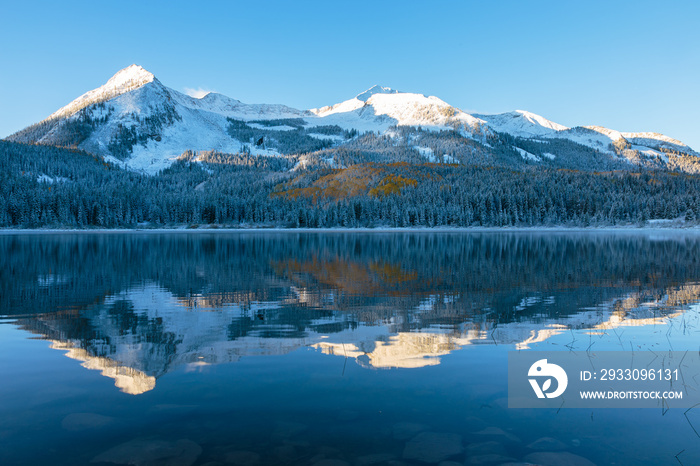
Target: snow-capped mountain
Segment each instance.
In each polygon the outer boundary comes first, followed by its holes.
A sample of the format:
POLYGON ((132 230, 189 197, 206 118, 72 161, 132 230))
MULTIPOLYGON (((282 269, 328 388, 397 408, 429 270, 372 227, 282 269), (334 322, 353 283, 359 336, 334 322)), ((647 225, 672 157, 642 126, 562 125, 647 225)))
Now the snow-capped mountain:
POLYGON ((527 138, 538 137, 546 137, 569 128, 546 119, 544 117, 522 110, 500 114, 486 115, 476 114, 473 116, 483 121, 490 127, 496 131, 509 134, 514 136, 527 138))
POLYGON ((52 114, 46 119, 50 120, 70 116, 82 109, 91 105, 106 101, 138 88, 155 80, 155 76, 138 65, 133 65, 119 71, 102 86, 84 94, 52 114))
MULTIPOLYGON (((242 143, 228 135, 228 117, 246 119, 296 118, 308 114, 282 105, 249 105, 219 94, 210 93, 199 99, 188 96, 165 86, 149 72, 137 65, 132 65, 116 73, 106 84, 83 95, 51 115, 45 120, 13 135, 8 139, 20 142, 74 146, 105 157, 109 161, 153 173, 166 167, 185 150, 215 150, 234 153, 243 151, 242 143)), ((252 152, 270 156, 275 152, 253 147, 252 152)))
POLYGON ((525 138, 543 139, 552 138, 564 139, 605 152, 613 152, 610 145, 619 141, 629 145, 636 146, 637 150, 650 151, 657 155, 660 148, 694 155, 699 155, 683 142, 659 133, 643 132, 621 132, 600 126, 582 126, 571 128, 556 123, 536 114, 522 110, 500 114, 490 115, 475 114, 473 116, 485 121, 488 126, 496 131, 518 137, 525 138))
MULTIPOLYGON (((524 110, 495 115, 468 114, 436 97, 398 91, 377 85, 344 102, 316 109, 300 110, 283 105, 249 104, 215 93, 195 98, 164 86, 154 75, 137 65, 131 65, 117 73, 102 86, 84 94, 40 122, 10 136, 10 141, 74 147, 105 157, 107 161, 149 173, 154 173, 167 167, 186 150, 198 151, 213 150, 230 153, 246 152, 255 155, 299 154, 349 143, 355 135, 370 132, 395 136, 394 127, 457 131, 464 137, 480 143, 487 153, 491 147, 482 137, 502 133, 539 143, 557 139, 569 141, 597 150, 612 159, 639 163, 642 158, 668 164, 668 152, 699 156, 690 147, 680 141, 658 133, 624 133, 597 126, 566 127, 524 110)), ((545 153, 535 154, 513 145, 512 150, 521 155, 525 163, 556 163, 559 154, 545 153)), ((419 153, 435 152, 436 148, 416 147, 419 153)), ((456 160, 449 153, 443 159, 456 160)))
POLYGON ((412 126, 444 128, 452 128, 456 126, 464 128, 474 127, 478 123, 483 124, 484 122, 448 104, 437 97, 411 93, 401 92, 388 88, 375 85, 352 99, 330 106, 310 110, 310 112, 324 120, 325 124, 334 124, 347 129, 353 128, 362 130, 379 131, 385 131, 392 126, 412 126))

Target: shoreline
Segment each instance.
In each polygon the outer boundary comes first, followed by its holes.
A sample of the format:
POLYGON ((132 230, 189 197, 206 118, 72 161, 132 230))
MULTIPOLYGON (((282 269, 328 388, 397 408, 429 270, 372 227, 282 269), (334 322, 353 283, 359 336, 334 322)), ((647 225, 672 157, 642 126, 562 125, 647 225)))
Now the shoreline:
POLYGON ((135 228, 110 229, 52 229, 48 228, 22 229, 0 229, 0 236, 75 234, 83 235, 90 234, 206 234, 256 233, 331 233, 438 233, 655 233, 700 234, 700 225, 682 227, 662 226, 645 226, 569 227, 563 226, 541 227, 409 227, 347 228, 343 227, 325 228, 263 228, 259 227, 243 228, 135 228))

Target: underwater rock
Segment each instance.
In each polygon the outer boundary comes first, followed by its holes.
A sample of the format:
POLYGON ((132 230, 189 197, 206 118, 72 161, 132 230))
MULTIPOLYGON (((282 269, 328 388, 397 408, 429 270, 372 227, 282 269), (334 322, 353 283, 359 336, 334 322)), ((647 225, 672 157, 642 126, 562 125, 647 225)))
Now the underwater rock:
POLYGON ((395 423, 392 427, 392 434, 394 439, 401 440, 407 440, 415 436, 420 433, 430 429, 430 426, 423 424, 408 422, 401 422, 395 423))
POLYGON ((567 445, 557 439, 550 437, 542 437, 527 445, 527 448, 534 450, 547 451, 558 451, 565 450, 569 447, 567 445))
POLYGON ((483 455, 480 455, 469 457, 464 465, 499 465, 510 462, 515 461, 515 458, 509 457, 504 455, 496 454, 487 454, 483 455))
POLYGON ((303 432, 307 430, 308 426, 304 424, 296 422, 278 421, 276 423, 272 433, 272 437, 279 439, 286 439, 303 432))
POLYGON ((295 447, 291 445, 282 445, 274 448, 273 453, 276 459, 281 462, 290 462, 298 457, 299 453, 295 447))
POLYGON ((241 450, 227 453, 224 460, 226 463, 235 465, 236 466, 255 466, 259 464, 261 459, 260 455, 256 452, 241 450))
POLYGON ((564 465, 569 466, 595 466, 595 464, 583 457, 567 452, 535 452, 524 457, 525 461, 544 466, 560 466, 564 465))
POLYGON ((337 457, 342 455, 341 451, 334 447, 328 446, 321 446, 316 449, 317 454, 310 459, 310 463, 316 464, 322 461, 334 459, 337 457))
POLYGON ((105 463, 122 464, 138 466, 191 466, 203 451, 199 445, 189 440, 184 439, 173 441, 150 439, 135 439, 112 448, 93 458, 92 463, 105 463))
POLYGON ((352 466, 348 462, 343 460, 337 459, 323 459, 319 461, 314 463, 314 466, 352 466))
POLYGON ((403 459, 421 461, 429 463, 436 463, 464 452, 461 435, 450 433, 422 432, 406 443, 403 455, 403 459))
POLYGON ((486 442, 474 443, 467 445, 466 452, 467 450, 467 456, 474 456, 490 454, 494 454, 506 456, 507 452, 504 445, 496 441, 488 441, 486 442))
POLYGON ((498 438, 502 440, 507 440, 513 443, 521 443, 521 440, 516 436, 497 427, 488 427, 480 431, 473 433, 476 435, 488 437, 498 438))
POLYGON ((482 430, 487 427, 485 421, 478 417, 473 416, 469 416, 464 421, 467 427, 472 431, 482 430))
POLYGON ((115 420, 114 418, 93 413, 73 413, 68 415, 63 419, 61 424, 63 429, 70 431, 80 431, 106 427, 114 424, 115 420))
POLYGON ((358 457, 354 463, 358 466, 369 466, 381 463, 387 462, 396 458, 396 455, 389 453, 377 453, 358 457))

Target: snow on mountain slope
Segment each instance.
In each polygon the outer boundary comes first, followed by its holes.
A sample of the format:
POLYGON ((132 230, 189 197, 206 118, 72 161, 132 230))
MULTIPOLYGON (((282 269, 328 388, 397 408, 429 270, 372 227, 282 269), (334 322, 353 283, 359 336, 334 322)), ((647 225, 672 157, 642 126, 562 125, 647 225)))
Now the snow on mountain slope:
POLYGON ((337 125, 345 129, 353 128, 362 131, 385 131, 391 126, 416 126, 440 129, 452 128, 457 126, 470 128, 485 122, 453 107, 437 97, 411 93, 400 92, 386 87, 375 86, 353 98, 335 105, 309 110, 316 116, 322 118, 325 124, 337 125))
MULTIPOLYGON (((522 110, 495 115, 467 114, 436 97, 398 91, 387 87, 375 86, 344 102, 316 109, 300 110, 283 105, 249 104, 213 92, 198 99, 166 87, 149 72, 137 65, 131 65, 117 73, 102 86, 84 94, 40 122, 8 137, 10 141, 75 147, 103 156, 108 160, 128 168, 154 173, 167 167, 186 150, 215 150, 234 153, 244 151, 257 155, 280 155, 277 151, 257 146, 253 141, 264 135, 266 143, 270 137, 280 151, 301 150, 345 143, 349 134, 368 132, 390 134, 393 126, 418 127, 425 129, 457 129, 465 136, 475 138, 477 128, 489 129, 521 138, 548 139, 566 139, 614 155, 611 144, 620 141, 619 147, 626 147, 645 155, 668 149, 694 155, 699 155, 684 143, 659 133, 624 133, 598 126, 568 128, 535 114, 522 110), (307 146, 281 144, 283 130, 289 133, 289 140, 306 138, 307 146), (227 118, 238 120, 239 128, 233 128, 227 118), (287 120, 266 124, 255 120, 287 120), (333 131, 332 126, 337 126, 349 132, 333 131), (313 141, 326 141, 318 147, 313 141), (315 132, 316 125, 326 127, 315 132)), ((482 136, 478 141, 488 151, 491 147, 482 136)))
POLYGON ((329 106, 327 106, 317 109, 311 109, 310 112, 318 116, 322 117, 337 113, 351 112, 363 107, 369 98, 376 94, 382 93, 387 94, 395 94, 399 92, 390 88, 375 85, 353 98, 343 102, 329 106))
POLYGON ((523 159, 532 161, 537 162, 541 161, 541 158, 537 156, 518 147, 514 147, 515 149, 520 155, 523 159))
POLYGON ((638 146, 643 146, 644 150, 656 150, 663 148, 688 153, 692 155, 696 154, 691 148, 682 142, 659 133, 643 132, 621 132, 600 126, 593 125, 570 128, 551 121, 541 116, 522 110, 494 115, 473 114, 473 116, 485 121, 490 127, 496 131, 524 138, 555 138, 566 139, 605 152, 612 152, 609 145, 622 139, 638 146))
POLYGON ((622 132, 621 135, 631 143, 644 146, 654 149, 663 148, 676 151, 688 153, 692 155, 697 155, 699 154, 683 142, 662 134, 653 132, 622 132))
MULTIPOLYGON (((258 147, 246 141, 238 141, 229 135, 227 117, 245 120, 252 119, 298 118, 308 113, 281 105, 255 104, 246 104, 219 94, 210 93, 199 99, 175 91, 159 84, 152 89, 147 86, 135 92, 115 98, 111 103, 115 108, 116 121, 122 124, 129 124, 130 115, 152 116, 158 112, 158 103, 164 101, 170 102, 180 118, 164 127, 156 138, 149 138, 144 144, 134 144, 130 158, 121 163, 112 158, 108 160, 122 164, 126 167, 152 174, 166 168, 186 150, 200 151, 213 150, 230 153, 240 153, 245 149, 254 155, 280 155, 275 151, 258 147)), ((110 138, 110 134, 101 134, 91 138, 95 144, 110 138)), ((108 132, 115 132, 113 126, 104 128, 108 132)))
POLYGON ((301 111, 284 105, 272 104, 246 104, 218 93, 209 93, 199 99, 173 90, 170 91, 174 99, 180 104, 191 109, 204 111, 228 117, 245 120, 252 119, 270 119, 297 118, 309 115, 309 111, 301 111))
MULTIPOLYGON (((198 111, 184 106, 178 108, 178 113, 182 119, 164 128, 160 135, 160 141, 156 139, 150 139, 144 144, 138 144, 133 147, 131 156, 121 163, 111 157, 110 161, 122 164, 126 167, 147 173, 154 174, 168 167, 179 156, 186 150, 200 151, 213 150, 228 153, 238 153, 244 151, 244 144, 230 137, 227 132, 228 123, 225 116, 216 113, 205 111, 198 111)), ((250 144, 246 149, 255 155, 280 155, 274 151, 262 149, 250 144)))
MULTIPOLYGON (((109 161, 124 167, 152 174, 167 167, 186 150, 215 150, 233 153, 242 152, 245 141, 238 141, 229 135, 227 117, 244 120, 259 119, 298 118, 310 115, 308 111, 297 110, 283 105, 247 104, 216 93, 210 93, 198 99, 166 87, 150 73, 137 65, 131 65, 115 74, 106 84, 81 96, 56 112, 39 124, 21 131, 7 138, 19 142, 74 146, 105 157, 109 161), (115 147, 119 149, 121 153, 115 152, 115 147)), ((255 155, 279 155, 274 151, 250 145, 244 149, 255 155)))
MULTIPOLYGON (((156 87, 167 92, 152 97, 156 98, 163 97, 168 100, 173 99, 177 103, 189 108, 216 113, 227 117, 268 119, 275 118, 292 118, 306 115, 309 113, 281 105, 259 104, 245 104, 237 100, 215 93, 209 93, 200 98, 191 97, 163 86, 153 74, 135 64, 119 71, 102 86, 84 94, 52 114, 47 119, 70 116, 81 109, 93 104, 107 101, 129 93, 151 83, 156 87)), ((139 105, 133 105, 129 111, 139 112, 139 105)), ((137 102, 133 98, 131 102, 150 104, 154 102, 137 102)))
POLYGON ((360 94, 356 95, 356 99, 365 102, 375 94, 396 94, 400 92, 391 88, 375 85, 360 94))
POLYGON ((155 80, 154 75, 144 69, 140 66, 134 64, 119 71, 102 86, 84 94, 52 114, 47 119, 54 119, 71 115, 84 108, 92 104, 103 102, 131 91, 155 80))
POLYGON ((542 137, 556 139, 564 139, 607 153, 613 153, 609 146, 623 137, 620 132, 606 128, 597 126, 578 126, 572 128, 551 132, 547 134, 543 134, 542 137))
POLYGON ((522 110, 515 110, 517 111, 500 114, 490 115, 474 114, 473 116, 485 121, 487 125, 496 131, 524 138, 538 137, 550 135, 556 132, 570 129, 565 126, 556 123, 536 114, 522 110))
POLYGON ((647 154, 657 154, 660 149, 667 149, 694 155, 700 155, 682 142, 659 133, 641 132, 621 132, 600 126, 591 125, 572 128, 543 135, 546 138, 558 138, 565 139, 605 152, 612 153, 611 144, 618 142, 628 146, 632 145, 631 149, 647 154))

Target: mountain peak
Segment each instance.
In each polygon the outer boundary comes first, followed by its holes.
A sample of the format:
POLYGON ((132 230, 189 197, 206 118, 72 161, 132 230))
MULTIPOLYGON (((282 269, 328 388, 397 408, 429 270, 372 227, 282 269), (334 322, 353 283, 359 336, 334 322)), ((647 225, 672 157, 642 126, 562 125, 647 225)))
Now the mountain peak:
POLYGON ((156 80, 154 75, 138 65, 133 64, 115 73, 104 85, 84 94, 56 112, 50 115, 48 119, 63 117, 74 113, 89 105, 96 103, 103 102, 141 87, 156 80))
POLYGON ((365 102, 372 96, 376 94, 395 94, 399 93, 399 91, 392 89, 388 87, 384 87, 377 85, 375 85, 361 93, 356 96, 356 99, 365 102))
POLYGON ((526 138, 552 135, 560 131, 564 131, 570 128, 554 122, 534 113, 523 110, 514 110, 516 111, 498 114, 474 114, 473 116, 486 122, 486 124, 496 131, 526 138))
POLYGON ((133 64, 119 71, 111 77, 103 87, 115 88, 136 87, 151 82, 155 79, 154 75, 138 65, 133 64))
POLYGON ((528 111, 522 110, 515 110, 512 114, 519 117, 524 119, 531 124, 556 131, 560 131, 570 129, 563 125, 556 123, 545 118, 540 115, 528 111))

